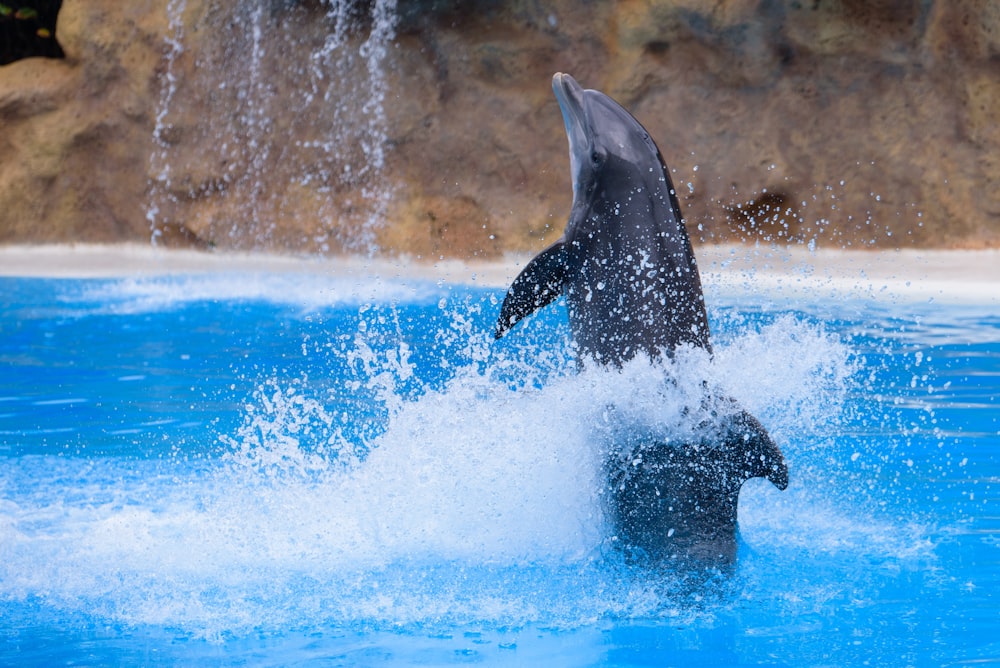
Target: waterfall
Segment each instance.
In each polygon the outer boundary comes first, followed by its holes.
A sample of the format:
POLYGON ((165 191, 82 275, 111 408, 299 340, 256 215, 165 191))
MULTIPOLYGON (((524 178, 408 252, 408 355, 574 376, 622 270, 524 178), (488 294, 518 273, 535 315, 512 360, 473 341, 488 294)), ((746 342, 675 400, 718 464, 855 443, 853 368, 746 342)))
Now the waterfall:
POLYGON ((318 51, 312 55, 313 91, 322 91, 323 102, 333 109, 338 120, 334 132, 324 143, 312 145, 320 152, 317 163, 328 163, 339 172, 341 183, 357 186, 357 196, 370 205, 366 214, 360 221, 347 245, 350 250, 374 251, 376 242, 375 232, 384 219, 392 191, 391 185, 380 178, 385 165, 385 146, 388 136, 384 102, 388 86, 385 75, 388 48, 395 36, 396 0, 377 0, 373 3, 370 17, 371 25, 368 38, 355 49, 349 39, 353 28, 350 0, 330 0, 327 18, 334 28, 318 51), (361 160, 340 160, 337 146, 349 142, 351 135, 358 138, 361 160), (358 66, 357 59, 362 60, 364 76, 350 75, 358 66))
POLYGON ((205 245, 234 248, 281 248, 294 251, 374 253, 394 190, 386 174, 388 130, 385 107, 396 22, 396 0, 377 0, 365 11, 349 0, 327 0, 319 9, 306 3, 276 3, 271 0, 245 0, 223 15, 217 8, 191 11, 198 28, 184 27, 185 0, 171 0, 167 7, 169 24, 150 163, 150 191, 147 213, 153 244, 160 243, 168 231, 195 238, 205 245))
POLYGON ((183 14, 185 7, 185 0, 170 0, 167 5, 168 33, 165 39, 166 45, 165 66, 153 133, 153 149, 150 155, 150 194, 146 208, 146 218, 150 225, 151 243, 155 247, 163 234, 159 223, 160 203, 162 199, 170 197, 170 167, 168 145, 165 140, 168 127, 165 120, 177 90, 175 63, 183 48, 183 14))

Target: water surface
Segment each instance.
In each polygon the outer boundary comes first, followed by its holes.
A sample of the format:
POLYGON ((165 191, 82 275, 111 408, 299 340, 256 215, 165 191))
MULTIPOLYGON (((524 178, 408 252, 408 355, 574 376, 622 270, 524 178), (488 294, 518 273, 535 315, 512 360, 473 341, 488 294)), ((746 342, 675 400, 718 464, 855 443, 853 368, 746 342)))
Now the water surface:
POLYGON ((1000 661, 998 582, 1000 559, 1000 429, 996 411, 1000 380, 1000 318, 987 306, 718 297, 708 304, 717 355, 686 351, 664 369, 637 362, 619 372, 576 369, 563 307, 545 309, 499 343, 489 336, 504 291, 467 285, 254 274, 68 280, 0 278, 0 663, 275 664, 315 661, 331 664, 776 665, 957 665, 1000 661), (733 575, 707 574, 697 582, 624 565, 605 528, 600 459, 594 445, 609 405, 649 430, 671 424, 691 397, 687 379, 707 379, 757 414, 786 453, 792 481, 784 493, 756 479, 740 495, 740 559, 733 575))

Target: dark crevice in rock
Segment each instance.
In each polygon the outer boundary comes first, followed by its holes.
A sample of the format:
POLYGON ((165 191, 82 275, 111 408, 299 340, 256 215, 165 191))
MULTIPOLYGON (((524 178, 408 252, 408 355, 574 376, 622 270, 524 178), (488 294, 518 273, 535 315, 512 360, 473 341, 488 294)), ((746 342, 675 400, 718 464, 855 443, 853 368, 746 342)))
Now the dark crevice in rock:
POLYGON ((62 4, 62 0, 0 0, 0 66, 30 57, 64 58, 64 53, 56 38, 56 26, 58 13, 62 4))

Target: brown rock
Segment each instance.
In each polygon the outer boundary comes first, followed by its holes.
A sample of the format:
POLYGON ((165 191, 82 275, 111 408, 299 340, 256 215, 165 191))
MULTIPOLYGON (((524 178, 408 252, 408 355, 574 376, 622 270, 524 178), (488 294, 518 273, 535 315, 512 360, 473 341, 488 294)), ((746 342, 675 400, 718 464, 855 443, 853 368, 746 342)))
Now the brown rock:
POLYGON ((361 10, 334 18, 326 2, 226 3, 216 0, 187 0, 182 17, 168 17, 171 3, 65 0, 57 26, 66 61, 31 59, 0 67, 0 241, 142 240, 156 230, 162 243, 327 252, 383 250, 427 257, 478 257, 538 249, 562 230, 571 200, 566 141, 549 81, 553 71, 570 71, 585 85, 607 91, 633 110, 658 142, 674 176, 693 237, 700 242, 749 240, 856 247, 913 245, 974 246, 1000 243, 1000 4, 986 0, 727 0, 640 0, 534 3, 515 0, 455 5, 434 0, 400 0, 398 35, 379 59, 361 10), (172 50, 167 39, 180 26, 181 50, 172 50))
POLYGON ((914 47, 919 40, 927 18, 926 4, 920 0, 803 0, 786 3, 785 34, 793 50, 824 56, 862 55, 875 61, 905 63, 912 59, 914 47))
POLYGON ((381 228, 378 240, 381 247, 418 258, 434 260, 447 257, 457 257, 487 259, 499 256, 502 242, 489 230, 493 229, 489 214, 473 199, 460 195, 451 197, 441 196, 420 196, 401 198, 399 207, 393 207, 391 217, 395 224, 381 228))
POLYGON ((929 50, 935 57, 944 59, 957 58, 965 61, 986 62, 1000 55, 1000 5, 992 0, 964 0, 953 2, 939 1, 933 3, 929 18, 926 34, 926 42, 929 50))
POLYGON ((968 74, 965 80, 964 104, 961 110, 962 132, 966 139, 979 147, 987 148, 1000 146, 1000 75, 996 69, 991 68, 968 74))
POLYGON ((30 58, 3 66, 3 76, 0 80, 0 112, 6 123, 15 123, 25 119, 53 112, 63 104, 67 89, 74 85, 74 71, 63 60, 39 58, 30 58))

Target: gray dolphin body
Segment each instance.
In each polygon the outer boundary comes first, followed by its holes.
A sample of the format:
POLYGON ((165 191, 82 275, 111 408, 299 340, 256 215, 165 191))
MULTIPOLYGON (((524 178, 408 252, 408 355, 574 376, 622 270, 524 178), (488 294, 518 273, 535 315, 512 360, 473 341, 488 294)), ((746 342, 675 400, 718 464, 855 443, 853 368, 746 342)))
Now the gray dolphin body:
MULTIPOLYGON (((631 114, 602 92, 583 88, 568 74, 555 74, 553 82, 569 142, 574 197, 569 220, 562 237, 531 260, 513 282, 502 305, 494 336, 499 338, 524 317, 565 294, 573 338, 581 361, 620 366, 640 354, 654 359, 687 344, 711 351, 708 323, 696 260, 667 168, 655 143, 631 114)), ((766 477, 781 490, 787 486, 788 472, 781 452, 758 421, 731 400, 721 399, 705 414, 717 422, 692 444, 668 444, 669 436, 644 442, 614 444, 608 459, 609 509, 615 532, 628 554, 658 562, 675 558, 713 564, 731 564, 736 552, 738 490, 749 477, 766 477)))
POLYGON ((699 275, 674 189, 658 148, 643 127, 623 108, 601 92, 582 89, 570 75, 555 74, 552 85, 561 108, 569 141, 574 197, 568 224, 562 237, 534 258, 514 281, 504 303, 495 334, 498 338, 523 317, 565 293, 574 339, 581 355, 603 363, 622 364, 641 352, 652 357, 686 342, 710 350, 709 331, 699 275))

